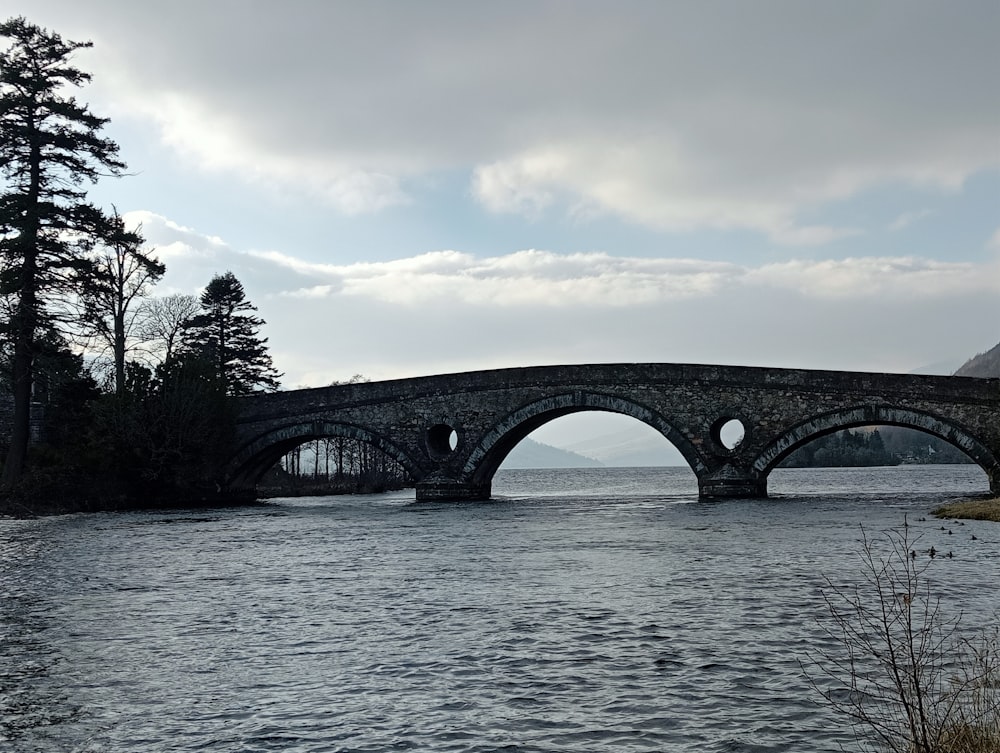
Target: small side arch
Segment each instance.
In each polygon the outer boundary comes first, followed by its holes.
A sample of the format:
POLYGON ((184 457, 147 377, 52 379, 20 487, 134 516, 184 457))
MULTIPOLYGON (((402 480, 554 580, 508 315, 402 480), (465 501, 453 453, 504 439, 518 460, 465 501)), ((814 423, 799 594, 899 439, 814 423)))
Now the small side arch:
POLYGON ((229 465, 228 484, 234 488, 246 488, 254 486, 264 474, 288 452, 299 444, 315 439, 335 437, 342 437, 366 442, 400 463, 411 478, 419 478, 422 472, 416 462, 396 445, 381 435, 354 424, 320 421, 313 421, 290 424, 269 430, 243 445, 231 459, 229 465))
POLYGON ((623 398, 600 393, 577 391, 552 396, 524 405, 506 416, 488 431, 469 455, 461 475, 476 484, 489 484, 505 458, 516 445, 533 431, 549 421, 571 413, 593 410, 618 413, 632 417, 654 428, 677 448, 698 477, 707 472, 707 467, 693 443, 666 418, 642 404, 623 398))
POLYGON ((891 425, 917 429, 940 438, 962 450, 986 472, 993 488, 1000 476, 1000 462, 990 450, 963 427, 944 418, 928 413, 885 405, 865 405, 820 415, 806 420, 776 438, 763 448, 753 463, 753 468, 765 476, 784 458, 798 448, 816 438, 839 430, 870 425, 891 425))

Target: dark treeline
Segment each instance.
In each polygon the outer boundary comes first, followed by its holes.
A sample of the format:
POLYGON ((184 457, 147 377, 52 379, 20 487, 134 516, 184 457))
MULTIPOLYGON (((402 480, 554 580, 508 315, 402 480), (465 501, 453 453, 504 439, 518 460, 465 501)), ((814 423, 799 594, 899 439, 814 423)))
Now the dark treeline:
POLYGON ((140 227, 130 228, 114 208, 107 212, 88 201, 86 188, 101 177, 121 176, 125 169, 116 144, 100 135, 106 122, 72 96, 91 77, 70 63, 75 52, 91 44, 68 41, 19 17, 0 23, 0 34, 11 42, 0 54, 0 353, 0 442, 4 460, 0 489, 0 512, 23 513, 204 501, 218 492, 218 472, 231 450, 233 431, 232 397, 277 386, 278 377, 258 328, 262 325, 236 276, 228 272, 211 279, 200 298, 189 296, 152 297, 152 289, 166 270, 146 246, 140 227))
MULTIPOLYGON (((126 168, 117 144, 100 134, 107 122, 72 96, 91 76, 71 64, 75 53, 92 45, 88 42, 71 42, 18 16, 0 23, 0 35, 10 42, 0 53, 0 333, 0 452, 4 453, 0 487, 0 513, 23 514, 77 510, 225 502, 221 474, 234 448, 234 397, 277 389, 281 375, 273 366, 261 328, 265 324, 231 271, 213 276, 200 296, 152 294, 166 270, 144 239, 141 227, 131 227, 113 206, 108 211, 89 202, 86 189, 100 178, 122 177, 126 168)), ((353 491, 400 484, 401 469, 372 449, 334 438, 313 449, 310 481, 353 491)), ((285 485, 301 487, 307 475, 302 459, 309 450, 296 450, 273 475, 285 485)))
POLYGON ((967 455, 946 441, 920 431, 901 427, 884 426, 873 429, 843 430, 819 438, 798 449, 782 462, 782 467, 859 467, 938 463, 945 464, 969 463, 973 462, 967 455))

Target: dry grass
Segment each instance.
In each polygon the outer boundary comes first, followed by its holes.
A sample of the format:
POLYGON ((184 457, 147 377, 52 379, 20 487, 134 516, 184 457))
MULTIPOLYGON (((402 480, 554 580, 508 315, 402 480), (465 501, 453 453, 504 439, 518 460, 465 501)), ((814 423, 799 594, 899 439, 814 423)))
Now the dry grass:
POLYGON ((943 506, 934 510, 932 514, 940 518, 947 518, 981 520, 1000 522, 1000 498, 977 500, 968 500, 943 506))
POLYGON ((1000 738, 997 731, 984 726, 971 724, 967 725, 959 724, 948 731, 943 738, 940 750, 944 753, 996 753, 1000 748, 1000 738))

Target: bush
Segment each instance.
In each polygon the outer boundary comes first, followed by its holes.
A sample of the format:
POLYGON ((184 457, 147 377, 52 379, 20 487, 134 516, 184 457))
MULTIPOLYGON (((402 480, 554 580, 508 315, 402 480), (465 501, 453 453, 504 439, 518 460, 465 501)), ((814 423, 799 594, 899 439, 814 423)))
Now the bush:
POLYGON ((837 646, 812 659, 821 676, 811 679, 829 706, 851 719, 860 738, 874 749, 894 753, 998 753, 1000 749, 1000 643, 996 630, 970 639, 959 631, 961 616, 945 617, 928 575, 928 569, 941 561, 933 550, 921 551, 904 520, 904 526, 873 540, 862 530, 862 582, 853 586, 838 586, 829 582, 824 595, 831 620, 827 633, 837 646))

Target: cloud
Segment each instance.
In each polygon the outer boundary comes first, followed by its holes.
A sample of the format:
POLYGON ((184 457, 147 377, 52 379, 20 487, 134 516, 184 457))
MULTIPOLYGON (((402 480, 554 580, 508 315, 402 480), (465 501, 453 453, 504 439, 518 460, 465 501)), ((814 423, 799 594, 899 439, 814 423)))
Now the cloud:
POLYGON ((1000 293, 1000 278, 995 269, 984 264, 939 262, 916 258, 853 258, 842 260, 797 260, 754 267, 692 259, 659 259, 616 257, 601 253, 560 254, 530 250, 482 259, 454 251, 435 252, 387 262, 336 265, 308 263, 275 254, 265 255, 269 260, 319 282, 284 294, 319 298, 333 294, 366 298, 399 307, 447 306, 565 308, 635 308, 696 298, 718 298, 739 289, 765 295, 776 289, 805 297, 852 301, 870 299, 927 299, 972 293, 1000 293))
POLYGON ((843 260, 793 261, 766 265, 747 273, 752 280, 763 285, 798 291, 805 296, 841 300, 876 300, 890 298, 923 300, 976 293, 1000 294, 997 265, 940 262, 917 258, 851 258, 843 260))
POLYGON ((901 371, 951 358, 960 361, 993 345, 996 339, 993 314, 1000 286, 997 263, 938 262, 912 257, 800 260, 754 265, 699 260, 617 257, 601 253, 562 254, 541 250, 524 250, 484 257, 451 249, 381 262, 317 263, 275 250, 236 250, 223 241, 148 212, 138 214, 151 245, 182 243, 187 251, 183 259, 167 259, 167 273, 155 293, 197 293, 214 275, 230 269, 243 282, 249 299, 259 308, 277 367, 286 373, 286 386, 322 385, 360 372, 374 379, 474 369, 552 363, 662 361, 901 371))
POLYGON ((139 229, 146 241, 146 247, 161 261, 165 263, 195 257, 212 258, 221 251, 226 250, 226 244, 218 237, 199 233, 193 229, 182 226, 156 213, 144 210, 128 211, 122 217, 127 227, 139 229))
POLYGON ((892 231, 898 231, 908 227, 918 221, 932 215, 933 211, 926 209, 906 212, 901 214, 897 217, 889 224, 888 229, 892 231))
POLYGON ((201 169, 231 173, 285 195, 316 198, 345 213, 369 212, 418 200, 415 186, 428 175, 457 170, 468 174, 470 191, 486 210, 527 215, 564 211, 577 218, 605 213, 663 231, 732 227, 762 233, 776 243, 799 246, 829 243, 859 230, 802 220, 818 207, 888 183, 956 191, 972 174, 1000 166, 996 148, 1000 101, 994 94, 1000 5, 984 0, 955 7, 926 2, 850 6, 831 4, 599 3, 519 2, 465 5, 458 11, 452 3, 294 3, 285 9, 260 0, 243 3, 237 16, 224 4, 180 0, 169 7, 113 0, 81 4, 67 0, 37 0, 35 13, 58 20, 67 35, 94 38, 95 90, 118 115, 151 123, 180 158, 201 169))
POLYGON ((1000 295, 1000 262, 944 262, 912 256, 833 259, 796 259, 753 266, 692 258, 623 257, 600 252, 562 254, 532 249, 485 257, 455 250, 436 251, 386 261, 339 264, 310 261, 275 250, 236 251, 220 238, 200 233, 152 212, 140 211, 124 215, 128 225, 141 224, 147 243, 168 266, 167 281, 177 288, 200 289, 214 273, 237 268, 253 280, 260 294, 280 299, 364 299, 377 304, 422 312, 442 308, 530 308, 534 310, 637 308, 696 299, 718 301, 739 293, 766 297, 777 291, 807 299, 853 302, 895 300, 913 302, 971 295, 1000 295))

